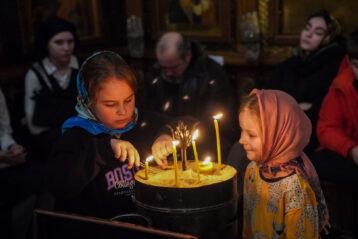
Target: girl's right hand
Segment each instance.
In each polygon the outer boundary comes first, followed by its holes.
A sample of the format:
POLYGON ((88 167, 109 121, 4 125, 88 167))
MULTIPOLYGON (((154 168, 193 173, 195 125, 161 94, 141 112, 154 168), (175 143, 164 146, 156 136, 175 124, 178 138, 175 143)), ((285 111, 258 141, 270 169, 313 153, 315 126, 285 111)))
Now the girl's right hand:
POLYGON ((114 153, 115 158, 120 158, 120 161, 123 162, 128 158, 128 167, 130 170, 133 166, 134 163, 138 168, 140 165, 140 157, 138 152, 136 149, 130 142, 122 140, 116 139, 111 139, 111 146, 114 153))

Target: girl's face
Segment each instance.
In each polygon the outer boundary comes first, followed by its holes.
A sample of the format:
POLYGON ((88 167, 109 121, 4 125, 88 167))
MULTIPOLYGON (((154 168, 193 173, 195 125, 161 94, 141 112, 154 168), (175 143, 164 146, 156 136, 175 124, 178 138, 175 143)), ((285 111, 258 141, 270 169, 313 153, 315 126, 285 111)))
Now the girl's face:
POLYGON ((73 52, 75 46, 73 33, 69 32, 60 32, 52 37, 49 42, 48 45, 49 58, 51 59, 54 64, 59 64, 68 63, 70 60, 71 55, 73 52))
POLYGON ((239 143, 242 144, 246 152, 248 160, 257 161, 261 159, 262 155, 262 133, 260 121, 256 115, 250 110, 246 108, 239 113, 239 122, 241 129, 241 135, 239 143))
POLYGON ((119 78, 113 77, 108 77, 99 85, 99 89, 96 95, 96 102, 91 106, 91 110, 100 122, 107 127, 113 129, 117 129, 122 128, 132 121, 134 112, 135 104, 135 96, 134 92, 128 84, 123 80, 119 78))
POLYGON ((319 48, 320 45, 325 37, 327 33, 327 27, 326 23, 322 17, 312 17, 306 24, 304 28, 301 32, 300 41, 300 48, 304 51, 309 54, 319 48))

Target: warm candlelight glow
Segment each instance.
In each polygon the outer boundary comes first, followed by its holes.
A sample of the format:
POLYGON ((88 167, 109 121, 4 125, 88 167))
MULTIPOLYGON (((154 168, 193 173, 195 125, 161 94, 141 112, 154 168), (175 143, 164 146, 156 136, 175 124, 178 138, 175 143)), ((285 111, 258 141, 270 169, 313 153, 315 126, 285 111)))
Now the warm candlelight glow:
POLYGON ((197 139, 199 134, 199 130, 195 130, 195 131, 192 137, 192 140, 196 140, 197 139))
POLYGON ((213 117, 215 120, 220 119, 223 115, 224 114, 220 113, 214 116, 213 117))
POLYGON ((146 162, 150 162, 154 157, 152 155, 146 158, 146 162))
POLYGON ((145 178, 148 179, 149 179, 149 162, 155 157, 151 156, 148 156, 150 157, 146 158, 145 163, 145 178))
POLYGON ((204 165, 206 165, 210 163, 211 159, 211 157, 207 156, 209 157, 204 158, 206 159, 201 163, 204 165))
POLYGON ((196 165, 197 172, 198 178, 198 182, 200 182, 200 169, 199 165, 198 154, 197 152, 195 140, 198 138, 199 131, 197 130, 196 130, 193 135, 192 138, 192 143, 193 149, 196 165))
POLYGON ((177 187, 179 186, 178 179, 178 171, 177 154, 176 145, 180 144, 179 143, 179 141, 172 141, 173 149, 173 157, 174 165, 175 181, 175 186, 177 187))
POLYGON ((210 157, 206 157, 204 161, 199 164, 200 170, 203 173, 211 173, 213 169, 213 165, 211 161, 211 158, 210 157))
POLYGON ((214 121, 216 136, 217 146, 217 150, 218 166, 219 171, 220 169, 221 171, 221 148, 220 137, 219 130, 218 119, 222 117, 224 115, 221 113, 219 114, 218 114, 214 116, 213 115, 214 121))
POLYGON ((175 147, 181 142, 177 141, 172 141, 173 148, 174 147, 175 147))

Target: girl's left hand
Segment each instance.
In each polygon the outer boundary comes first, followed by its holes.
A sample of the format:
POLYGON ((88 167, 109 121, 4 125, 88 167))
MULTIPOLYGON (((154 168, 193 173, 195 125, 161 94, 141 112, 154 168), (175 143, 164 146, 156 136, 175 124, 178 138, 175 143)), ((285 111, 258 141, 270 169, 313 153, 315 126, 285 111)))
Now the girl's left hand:
POLYGON ((134 163, 138 168, 140 165, 140 157, 138 152, 136 149, 130 142, 122 140, 116 139, 111 139, 111 146, 115 156, 116 159, 120 158, 120 161, 123 162, 128 158, 128 167, 130 170, 133 166, 134 163))
POLYGON ((164 168, 168 165, 166 157, 173 152, 172 149, 172 137, 168 135, 164 134, 164 135, 159 136, 155 141, 152 146, 152 152, 154 159, 158 165, 164 168))

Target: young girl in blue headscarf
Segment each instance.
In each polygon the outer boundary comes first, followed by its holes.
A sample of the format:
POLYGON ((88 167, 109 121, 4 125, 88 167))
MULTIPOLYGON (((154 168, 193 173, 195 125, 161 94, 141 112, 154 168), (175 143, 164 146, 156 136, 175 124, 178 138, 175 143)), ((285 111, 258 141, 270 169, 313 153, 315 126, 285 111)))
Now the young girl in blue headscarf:
POLYGON ((136 79, 130 68, 119 55, 113 52, 103 51, 94 54, 83 63, 77 77, 78 98, 76 109, 78 116, 69 118, 63 125, 63 135, 55 146, 46 172, 47 174, 48 189, 56 198, 55 210, 71 212, 99 217, 110 218, 119 214, 133 212, 133 207, 131 197, 134 192, 134 175, 140 165, 140 157, 145 158, 153 154, 158 164, 165 166, 166 162, 166 156, 172 152, 170 133, 161 128, 168 123, 168 119, 160 115, 147 112, 139 111, 135 106, 135 94, 137 87, 136 79))

